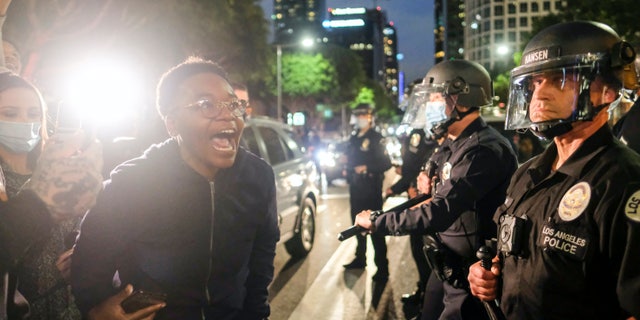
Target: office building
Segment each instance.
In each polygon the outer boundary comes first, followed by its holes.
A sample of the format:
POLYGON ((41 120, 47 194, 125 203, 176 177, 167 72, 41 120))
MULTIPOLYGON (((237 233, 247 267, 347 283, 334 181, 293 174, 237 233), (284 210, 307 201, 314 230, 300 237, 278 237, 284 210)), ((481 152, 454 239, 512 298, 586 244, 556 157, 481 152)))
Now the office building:
POLYGON ((398 101, 398 97, 402 90, 399 88, 403 85, 400 82, 398 61, 397 57, 398 53, 397 44, 397 34, 392 22, 383 27, 383 44, 384 66, 384 82, 386 91, 394 101, 398 101))
MULTIPOLYGON (((385 87, 385 53, 384 43, 385 39, 383 32, 388 25, 385 12, 378 7, 377 9, 357 8, 336 8, 329 9, 329 20, 323 22, 329 41, 349 49, 355 52, 361 57, 365 71, 366 76, 385 87)), ((397 52, 397 46, 392 48, 393 44, 389 46, 388 54, 391 54, 391 50, 397 52)), ((393 29, 394 34, 388 36, 395 38, 395 30, 393 29)))
POLYGON ((465 15, 465 0, 434 0, 435 29, 434 31, 435 45, 435 64, 445 60, 460 59, 464 59, 464 37, 465 15))
POLYGON ((274 24, 274 31, 275 43, 286 44, 298 42, 304 37, 318 38, 323 33, 322 23, 326 8, 325 0, 274 0, 274 13, 272 17, 274 24))
POLYGON ((465 59, 472 60, 482 64, 486 69, 500 72, 514 67, 513 54, 522 50, 523 42, 528 39, 528 35, 532 29, 532 23, 533 19, 558 12, 566 3, 562 1, 534 0, 517 1, 513 0, 471 0, 465 2, 464 55, 465 59))

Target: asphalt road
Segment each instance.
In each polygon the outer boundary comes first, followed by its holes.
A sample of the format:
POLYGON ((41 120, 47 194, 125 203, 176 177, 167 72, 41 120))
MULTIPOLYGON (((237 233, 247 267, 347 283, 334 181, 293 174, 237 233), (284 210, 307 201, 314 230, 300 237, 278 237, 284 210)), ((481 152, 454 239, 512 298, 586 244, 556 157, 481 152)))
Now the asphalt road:
MULTIPOLYGON (((411 256, 408 237, 387 237, 390 278, 386 283, 376 283, 371 278, 376 269, 372 254, 367 255, 368 262, 366 270, 353 270, 345 271, 342 266, 353 258, 356 242, 354 237, 343 242, 337 241, 337 234, 351 225, 349 210, 348 187, 338 182, 338 186, 330 186, 325 189, 318 207, 316 218, 316 236, 313 249, 305 259, 295 260, 290 257, 282 245, 277 247, 275 262, 275 277, 270 287, 270 302, 272 310, 271 320, 293 319, 325 319, 348 320, 371 319, 405 319, 405 313, 400 298, 402 294, 412 291, 417 280, 415 265, 411 256)), ((385 209, 407 200, 403 196, 387 199, 385 209)), ((396 178, 391 172, 385 184, 386 186, 396 178)), ((370 241, 368 241, 368 252, 374 252, 370 241)))

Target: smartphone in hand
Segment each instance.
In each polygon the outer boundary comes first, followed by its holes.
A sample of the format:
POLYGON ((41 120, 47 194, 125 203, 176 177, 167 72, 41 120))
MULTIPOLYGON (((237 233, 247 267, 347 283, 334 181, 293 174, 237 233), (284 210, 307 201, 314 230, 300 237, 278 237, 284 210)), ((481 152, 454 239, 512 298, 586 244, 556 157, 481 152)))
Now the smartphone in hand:
POLYGON ((132 313, 144 308, 157 304, 166 302, 167 296, 165 293, 149 292, 140 290, 136 290, 128 297, 122 301, 121 306, 126 313, 132 313))
POLYGON ((81 110, 76 106, 70 103, 64 102, 60 102, 57 108, 55 126, 55 133, 74 133, 83 128, 83 122, 81 114, 81 110))

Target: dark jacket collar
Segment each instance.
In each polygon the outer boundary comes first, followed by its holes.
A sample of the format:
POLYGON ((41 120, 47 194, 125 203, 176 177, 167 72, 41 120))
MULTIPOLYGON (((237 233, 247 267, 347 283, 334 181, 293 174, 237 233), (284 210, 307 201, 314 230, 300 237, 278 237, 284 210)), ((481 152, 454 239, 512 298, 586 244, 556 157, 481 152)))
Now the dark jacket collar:
MULTIPOLYGON (((594 134, 585 140, 580 146, 557 171, 572 177, 577 178, 581 177, 589 168, 588 164, 597 157, 597 155, 614 142, 614 138, 607 124, 605 124, 600 128, 594 134)), ((558 154, 555 142, 550 145, 547 148, 538 158, 534 159, 531 165, 528 169, 529 173, 536 182, 541 180, 548 176, 551 171, 551 167, 558 154)))

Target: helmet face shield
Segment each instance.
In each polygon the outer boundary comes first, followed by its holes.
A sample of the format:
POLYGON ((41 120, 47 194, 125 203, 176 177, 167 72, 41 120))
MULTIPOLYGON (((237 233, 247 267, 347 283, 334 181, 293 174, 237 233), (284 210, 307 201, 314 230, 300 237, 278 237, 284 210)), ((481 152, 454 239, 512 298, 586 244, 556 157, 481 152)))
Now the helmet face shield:
POLYGON ((534 63, 516 68, 511 73, 509 96, 505 125, 505 129, 509 130, 534 128, 538 125, 553 125, 559 123, 566 123, 583 120, 591 120, 594 114, 593 106, 590 97, 590 86, 598 71, 601 56, 590 54, 550 60, 540 63, 534 63))
POLYGON ((414 129, 424 129, 426 121, 424 108, 425 108, 423 95, 426 94, 422 88, 425 84, 419 84, 414 86, 413 90, 410 96, 406 100, 406 107, 403 118, 401 123, 410 127, 414 129))
POLYGON ((430 135, 432 128, 448 119, 446 112, 447 107, 445 87, 441 85, 427 84, 422 84, 415 86, 406 111, 402 121, 402 123, 407 125, 415 129, 423 129, 427 135, 430 135))

